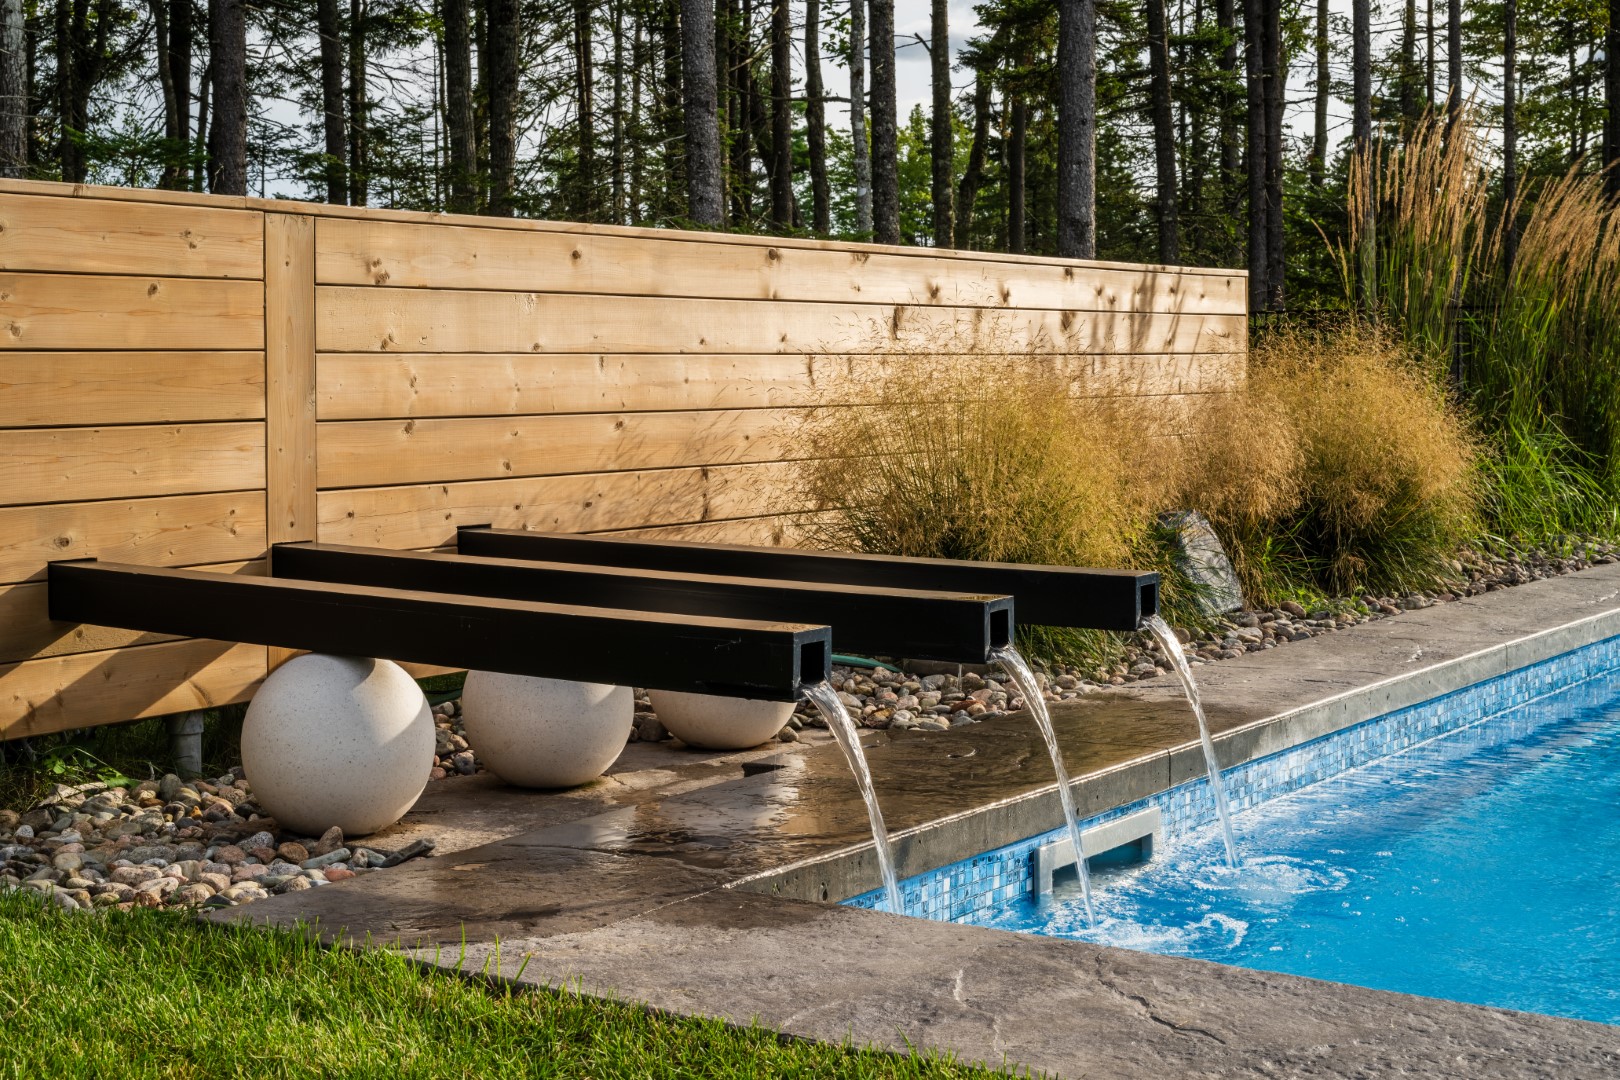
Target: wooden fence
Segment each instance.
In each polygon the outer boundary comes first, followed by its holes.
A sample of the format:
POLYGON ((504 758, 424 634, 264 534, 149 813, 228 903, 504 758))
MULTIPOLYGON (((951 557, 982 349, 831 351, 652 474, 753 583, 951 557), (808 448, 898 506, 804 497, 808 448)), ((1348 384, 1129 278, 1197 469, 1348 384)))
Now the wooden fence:
POLYGON ((278 657, 259 647, 50 622, 42 578, 48 560, 82 557, 263 574, 270 543, 311 539, 428 550, 451 544, 459 523, 783 543, 778 517, 789 421, 814 401, 859 400, 894 351, 1030 351, 1071 373, 1176 404, 1232 388, 1244 373, 1246 280, 1238 273, 570 224, 523 222, 0 180, 0 739, 243 701, 278 657))

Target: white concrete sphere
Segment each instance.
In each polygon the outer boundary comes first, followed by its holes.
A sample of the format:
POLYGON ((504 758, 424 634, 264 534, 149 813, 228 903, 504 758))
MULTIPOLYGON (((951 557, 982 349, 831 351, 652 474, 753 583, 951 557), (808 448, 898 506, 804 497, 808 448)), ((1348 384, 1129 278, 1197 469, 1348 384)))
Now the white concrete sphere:
POLYGON ((629 687, 471 670, 464 685, 461 706, 467 740, 486 768, 508 783, 523 787, 556 788, 577 786, 601 776, 624 749, 634 720, 634 695, 629 687))
POLYGON ((795 703, 650 689, 648 693, 650 703, 660 722, 684 743, 695 747, 720 750, 750 748, 774 738, 792 715, 795 703))
POLYGON ((394 824, 414 805, 424 788, 434 759, 435 730, 430 708, 420 687, 401 667, 388 660, 305 653, 283 664, 265 680, 248 707, 240 737, 244 768, 258 803, 287 829, 314 837, 336 825, 348 836, 365 835, 394 824))

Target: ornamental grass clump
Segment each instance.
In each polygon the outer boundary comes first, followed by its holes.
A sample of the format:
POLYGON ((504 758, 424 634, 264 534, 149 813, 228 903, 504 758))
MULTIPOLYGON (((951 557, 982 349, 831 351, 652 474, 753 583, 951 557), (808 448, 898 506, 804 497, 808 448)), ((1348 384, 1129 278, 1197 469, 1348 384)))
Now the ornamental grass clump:
MULTIPOLYGON (((818 510, 802 519, 806 542, 816 546, 914 557, 1171 570, 1156 527, 1156 513, 1171 506, 1178 456, 1163 430, 1169 419, 1121 396, 1084 396, 1088 388, 1066 373, 1067 359, 1025 354, 967 355, 912 354, 885 358, 882 375, 861 392, 868 405, 831 404, 814 409, 796 440, 803 454, 791 502, 818 510)), ((1022 627, 1025 649, 1040 658, 1094 661, 1112 650, 1101 634, 1022 627)), ((1167 583, 1167 604, 1183 613, 1183 625, 1198 618, 1174 580, 1167 583)))
MULTIPOLYGON (((1248 588, 1260 598, 1303 587, 1343 596, 1364 591, 1403 591, 1439 585, 1453 575, 1455 554, 1478 532, 1477 452, 1471 435, 1448 402, 1443 388, 1392 339, 1353 328, 1330 335, 1276 333, 1252 357, 1248 391, 1240 408, 1272 425, 1260 437, 1273 447, 1252 491, 1244 492, 1240 481, 1209 485, 1202 506, 1235 551, 1248 588)), ((1219 424, 1194 433, 1194 457, 1209 460, 1219 424)), ((1193 470, 1189 498, 1198 498, 1200 472, 1193 470)))

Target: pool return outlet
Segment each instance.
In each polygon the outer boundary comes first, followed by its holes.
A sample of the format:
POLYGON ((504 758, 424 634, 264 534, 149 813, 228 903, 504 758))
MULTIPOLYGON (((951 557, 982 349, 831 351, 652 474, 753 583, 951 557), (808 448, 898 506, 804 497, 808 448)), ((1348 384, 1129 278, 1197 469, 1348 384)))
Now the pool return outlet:
MULTIPOLYGON (((342 654, 363 640, 369 655, 384 659, 765 700, 812 700, 846 755, 867 804, 890 909, 903 911, 884 827, 856 725, 827 679, 832 648, 960 663, 1000 662, 1007 669, 1039 725, 1053 759, 1072 850, 1083 851, 1067 775, 1039 686, 1012 644, 1014 603, 1033 623, 1130 630, 1156 611, 1158 576, 1152 573, 899 558, 467 528, 460 531, 457 556, 311 543, 275 545, 270 579, 79 560, 53 563, 48 572, 53 619, 342 654)), ((1073 862, 1085 885, 1084 859, 1073 862)))

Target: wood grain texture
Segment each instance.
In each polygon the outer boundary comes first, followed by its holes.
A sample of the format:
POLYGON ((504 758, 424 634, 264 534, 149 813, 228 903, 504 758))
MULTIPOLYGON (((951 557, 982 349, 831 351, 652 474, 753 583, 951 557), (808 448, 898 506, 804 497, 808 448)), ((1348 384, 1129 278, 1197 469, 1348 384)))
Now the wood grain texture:
MULTIPOLYGON (((898 245, 852 244, 846 241, 724 234, 653 227, 630 227, 587 223, 494 218, 429 211, 398 210, 171 191, 56 182, 0 179, 0 192, 57 197, 83 203, 103 201, 253 210, 269 213, 294 213, 322 220, 342 220, 475 228, 533 235, 557 233, 573 236, 618 236, 656 240, 682 239, 744 247, 768 247, 846 252, 850 250, 951 261, 990 262, 1010 264, 1028 263, 1030 257, 990 252, 925 249, 898 245)), ((1111 268, 1132 271, 1147 269, 1221 274, 1246 281, 1246 271, 1237 270, 1144 265, 1103 260, 1076 260, 1045 258, 1041 262, 1086 269, 1111 268)))
POLYGON ((270 543, 310 540, 316 537, 316 360, 314 348, 314 233, 312 220, 290 215, 267 215, 265 219, 266 255, 265 301, 266 305, 266 473, 270 543))
POLYGON ((0 505, 107 499, 262 488, 264 483, 264 424, 259 422, 72 428, 29 428, 0 431, 0 505))
POLYGON ((92 557, 108 560, 175 567, 256 559, 265 554, 265 509, 262 491, 0 508, 0 584, 42 577, 48 561, 92 557))
MULTIPOLYGON (((118 628, 50 621, 48 617, 48 588, 44 582, 30 582, 0 587, 0 663, 110 649, 179 639, 174 635, 154 634, 118 628)), ((192 568, 220 573, 262 575, 266 572, 266 562, 256 561, 205 565, 192 568)))
POLYGON ((0 193, 0 271, 54 271, 84 274, 124 274, 181 277, 258 279, 262 274, 264 252, 260 214, 236 209, 156 205, 125 201, 65 203, 61 198, 0 193))
POLYGON ((0 666, 0 740, 217 706, 246 700, 266 672, 265 648, 258 646, 191 639, 33 660, 0 666))
POLYGON ((0 353, 0 427, 59 426, 67 422, 87 424, 118 424, 260 419, 264 416, 264 354, 257 352, 159 352, 42 352, 0 353))
POLYGON ((778 460, 789 456, 793 427, 800 414, 789 410, 754 409, 704 412, 597 414, 525 417, 323 422, 318 425, 319 481, 321 489, 505 478, 778 460))
POLYGON ((748 516, 770 511, 788 483, 791 464, 761 464, 590 474, 328 491, 320 492, 320 541, 418 550, 453 544, 457 527, 478 525, 566 532, 589 532, 646 525, 700 522, 707 518, 748 516))
MULTIPOLYGON (((895 358, 882 355, 741 354, 712 356, 671 354, 323 354, 319 357, 317 398, 320 420, 331 420, 778 407, 870 402, 878 384, 898 368, 895 358)), ((1046 370, 1070 382, 1070 393, 1125 394, 1199 393, 1231 390, 1242 381, 1246 359, 1240 353, 976 357, 971 360, 1004 369, 1021 365, 1046 370)), ((951 357, 935 357, 931 362, 950 363, 951 357)))
POLYGON ((552 353, 730 353, 925 352, 1144 353, 1228 352, 1243 348, 1246 318, 1230 315, 1112 313, 750 301, 321 286, 317 288, 317 346, 323 352, 552 353))
POLYGON ((1175 272, 1152 268, 1077 267, 1046 262, 1011 263, 968 257, 943 260, 923 251, 902 255, 851 247, 841 251, 783 245, 745 246, 709 238, 684 238, 503 231, 445 225, 426 230, 418 225, 323 219, 317 227, 318 280, 323 284, 656 296, 1008 308, 1244 314, 1247 302, 1242 280, 1226 272, 1175 272))
POLYGON ((258 350, 263 348, 263 289, 259 282, 176 278, 0 273, 0 350, 36 350, 43 349, 108 350, 140 349, 258 350))

